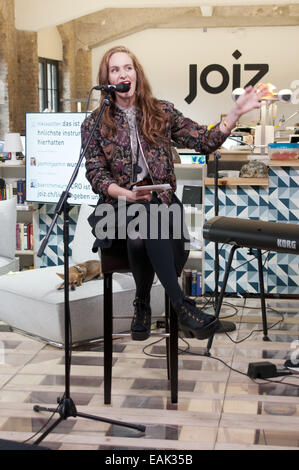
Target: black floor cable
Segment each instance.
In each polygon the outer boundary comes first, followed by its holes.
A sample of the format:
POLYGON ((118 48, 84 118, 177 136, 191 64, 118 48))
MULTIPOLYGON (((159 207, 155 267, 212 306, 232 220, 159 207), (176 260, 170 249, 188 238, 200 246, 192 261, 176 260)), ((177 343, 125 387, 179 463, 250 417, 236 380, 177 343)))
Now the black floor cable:
MULTIPOLYGON (((251 379, 254 383, 259 384, 266 382, 277 384, 289 385, 295 387, 299 385, 283 382, 287 376, 283 376, 281 380, 259 379, 264 382, 258 382, 253 378, 249 377, 246 373, 234 368, 221 359, 214 356, 209 356, 209 358, 216 360, 220 362, 227 367, 232 371, 238 373, 247 377, 251 379)), ((203 354, 192 352, 190 349, 190 345, 186 339, 180 336, 178 338, 186 344, 186 348, 184 349, 179 348, 179 354, 183 355, 186 354, 192 355, 200 357, 207 357, 203 352, 203 354)), ((161 342, 164 338, 163 337, 158 340, 147 345, 143 349, 143 353, 150 357, 162 358, 166 358, 166 355, 160 355, 146 352, 146 350, 151 347, 161 342)), ((242 339, 238 341, 233 340, 227 332, 225 332, 226 336, 235 344, 241 343, 248 339, 253 333, 258 332, 263 332, 263 329, 255 329, 251 331, 249 335, 242 339)), ((276 326, 284 321, 283 315, 272 307, 267 307, 275 313, 281 316, 281 319, 267 328, 272 329, 276 326)), ((238 307, 244 309, 259 310, 259 307, 243 306, 236 306, 232 304, 228 303, 229 306, 238 307)), ((299 376, 294 375, 295 379, 299 378, 299 376)), ((211 302, 209 298, 208 303, 211 302)), ((204 305, 208 304, 206 301, 204 305)), ((200 309, 203 310, 204 306, 200 309)), ((233 317, 237 312, 232 315, 233 317)))
MULTIPOLYGON (((234 313, 223 317, 218 317, 223 320, 234 317, 238 312, 238 308, 247 309, 259 309, 259 307, 241 306, 237 306, 228 302, 223 302, 223 306, 234 308, 234 313)), ((162 337, 157 340, 143 347, 143 353, 147 356, 157 358, 166 358, 165 354, 161 355, 149 353, 145 350, 161 342, 166 338, 162 337)), ((200 357, 207 357, 206 355, 192 352, 190 349, 190 345, 183 337, 179 337, 186 345, 185 349, 179 349, 179 354, 188 354, 200 357)), ((214 299, 212 295, 207 298, 205 296, 203 305, 198 305, 200 311, 211 308, 215 308, 214 299), (210 302, 213 305, 209 306, 210 302)), ((26 443, 31 440, 49 425, 59 407, 59 403, 56 409, 48 419, 46 423, 34 434, 22 443, 26 443)), ((235 344, 240 344, 246 340, 254 333, 264 332, 262 329, 254 329, 249 334, 249 335, 242 339, 237 341, 232 339, 228 333, 224 332, 229 339, 235 344)), ((245 373, 234 368, 221 359, 210 355, 209 358, 219 361, 232 371, 248 377, 247 373, 245 373)), ((281 377, 283 378, 279 381, 267 379, 259 379, 264 381, 262 382, 258 382, 254 379, 250 378, 254 383, 258 384, 266 382, 277 384, 281 384, 285 377, 281 377)), ((281 316, 282 319, 267 328, 271 329, 284 321, 283 315, 271 307, 267 307, 281 316)), ((254 259, 256 258, 254 257, 250 260, 248 260, 235 268, 235 270, 254 259)), ((72 344, 72 339, 71 322, 70 325, 70 344, 72 344)), ((298 387, 298 384, 284 383, 282 384, 298 387)), ((71 362, 72 348, 70 348, 70 366, 71 362)), ((268 251, 268 255, 264 263, 265 264, 269 255, 268 251)))
MULTIPOLYGON (((28 438, 21 442, 24 444, 28 442, 34 438, 44 430, 45 430, 48 425, 49 425, 53 418, 55 414, 58 410, 59 409, 59 405, 58 403, 56 410, 53 412, 52 413, 46 422, 46 423, 43 424, 41 428, 28 438)), ((63 397, 64 399, 64 396, 63 397)))

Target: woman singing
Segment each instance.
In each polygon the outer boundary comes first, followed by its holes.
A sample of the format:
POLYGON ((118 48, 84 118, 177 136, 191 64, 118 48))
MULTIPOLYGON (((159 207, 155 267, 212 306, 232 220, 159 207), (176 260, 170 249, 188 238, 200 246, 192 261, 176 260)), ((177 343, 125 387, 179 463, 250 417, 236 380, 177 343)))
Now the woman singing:
MULTIPOLYGON (((193 149, 201 154, 209 154, 219 148, 229 135, 241 115, 255 108, 259 108, 261 99, 267 92, 267 86, 248 87, 225 119, 209 129, 185 117, 168 101, 156 99, 152 94, 150 86, 141 65, 133 53, 121 45, 111 49, 105 53, 100 64, 98 77, 100 85, 129 83, 129 91, 112 93, 109 106, 105 110, 86 153, 86 176, 94 192, 99 195, 99 202, 94 214, 89 220, 97 237, 94 247, 104 249, 113 245, 123 228, 117 226, 119 205, 121 200, 129 210, 124 222, 126 231, 127 248, 130 265, 136 285, 136 297, 134 301, 134 314, 131 326, 133 340, 144 340, 149 337, 151 322, 150 293, 155 273, 164 287, 177 314, 180 329, 188 336, 204 339, 213 335, 219 326, 219 320, 197 308, 195 302, 185 297, 178 282, 178 278, 188 257, 186 242, 188 238, 183 221, 183 206, 175 195, 176 187, 171 143, 174 142, 183 147, 193 149), (103 204, 109 204, 114 215, 115 237, 100 236, 96 224, 102 219, 96 215, 103 204), (146 216, 146 228, 140 237, 129 228, 134 220, 134 204, 138 210, 142 207, 146 216), (169 183, 170 188, 160 192, 149 189, 142 191, 134 191, 135 186, 162 184, 169 183), (173 217, 168 217, 166 221, 153 210, 165 206, 169 208, 176 206, 173 217), (153 224, 158 225, 158 237, 151 237, 150 229, 153 224), (162 237, 163 223, 168 225, 169 237, 162 237), (174 236, 174 226, 182 228, 181 238, 174 236)), ((84 147, 91 132, 100 108, 86 118, 82 125, 82 143, 84 147)), ((105 92, 102 92, 101 103, 105 97, 105 92)))

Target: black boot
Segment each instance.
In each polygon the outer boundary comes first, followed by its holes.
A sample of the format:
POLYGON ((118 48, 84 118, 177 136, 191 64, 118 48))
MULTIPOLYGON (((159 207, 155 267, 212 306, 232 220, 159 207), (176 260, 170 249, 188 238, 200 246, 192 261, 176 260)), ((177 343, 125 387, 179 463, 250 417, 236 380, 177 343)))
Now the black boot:
POLYGON ((151 323, 151 310, 150 305, 148 301, 137 298, 136 297, 133 303, 135 309, 133 319, 131 325, 131 335, 133 340, 142 341, 148 339, 150 335, 151 323))
POLYGON ((198 339, 206 339, 213 335, 217 330, 219 326, 219 320, 213 316, 208 314, 203 313, 200 309, 196 307, 196 303, 191 299, 184 297, 181 301, 174 305, 174 308, 178 314, 178 319, 179 329, 183 331, 184 335, 189 338, 194 337, 198 339))

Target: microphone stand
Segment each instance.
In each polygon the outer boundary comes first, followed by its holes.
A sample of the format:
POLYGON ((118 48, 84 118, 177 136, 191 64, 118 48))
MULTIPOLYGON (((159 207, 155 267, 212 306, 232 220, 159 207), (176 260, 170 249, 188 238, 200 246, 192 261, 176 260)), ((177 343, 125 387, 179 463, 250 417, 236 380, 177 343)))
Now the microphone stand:
MULTIPOLYGON (((214 179, 214 208, 215 216, 219 216, 219 209, 218 188, 218 181, 219 177, 218 170, 218 162, 221 157, 221 156, 218 152, 214 152, 214 172, 215 170, 214 179)), ((218 303, 218 299, 219 291, 218 293, 219 285, 219 244, 215 242, 215 261, 214 265, 215 277, 215 288, 214 292, 215 302, 215 309, 218 303)))
POLYGON ((35 412, 46 411, 54 413, 59 413, 60 417, 34 442, 35 445, 39 444, 62 420, 66 420, 70 417, 81 417, 94 420, 131 428, 143 432, 147 429, 142 425, 137 425, 108 419, 80 412, 77 412, 75 404, 70 395, 70 377, 71 355, 71 346, 70 342, 71 334, 71 326, 69 296, 69 212, 70 208, 67 200, 71 195, 69 191, 75 180, 79 171, 81 163, 85 155, 95 131, 99 123, 105 108, 110 104, 110 95, 115 90, 109 90, 98 115, 93 128, 83 150, 81 146, 80 156, 70 180, 65 191, 63 191, 57 204, 55 209, 55 213, 52 222, 46 235, 38 251, 37 255, 41 257, 48 242, 48 240, 59 215, 63 212, 64 220, 63 236, 64 244, 64 306, 65 350, 65 391, 63 397, 58 399, 58 407, 53 409, 36 405, 33 408, 35 412))

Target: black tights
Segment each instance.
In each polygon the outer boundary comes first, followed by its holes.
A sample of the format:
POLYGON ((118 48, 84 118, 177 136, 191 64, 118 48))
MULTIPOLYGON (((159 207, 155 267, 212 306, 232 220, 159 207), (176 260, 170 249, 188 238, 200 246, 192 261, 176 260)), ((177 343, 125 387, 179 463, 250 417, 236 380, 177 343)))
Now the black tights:
POLYGON ((175 266, 171 240, 161 239, 145 239, 137 238, 135 240, 128 238, 127 243, 128 256, 130 265, 136 285, 136 297, 149 301, 150 297, 150 291, 153 283, 155 272, 161 283, 165 289, 172 303, 175 304, 183 298, 183 293, 179 285, 175 266))

